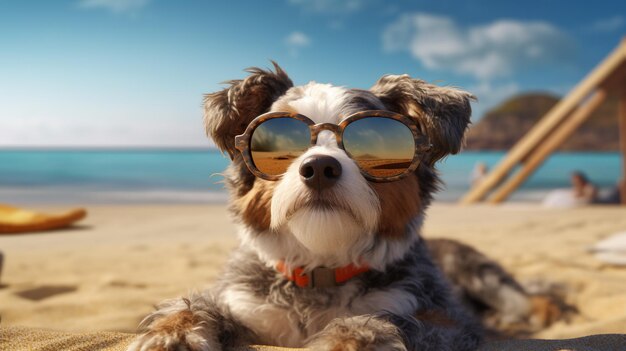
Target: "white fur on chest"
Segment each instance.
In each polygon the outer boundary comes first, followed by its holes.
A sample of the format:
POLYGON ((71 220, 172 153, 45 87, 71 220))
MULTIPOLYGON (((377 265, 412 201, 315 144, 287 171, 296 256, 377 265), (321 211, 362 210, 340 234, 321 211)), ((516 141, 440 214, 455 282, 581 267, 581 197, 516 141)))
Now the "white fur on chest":
MULTIPOLYGON (((354 284, 349 283, 337 289, 335 298, 337 302, 330 307, 310 305, 303 311, 296 311, 293 306, 288 308, 270 303, 241 286, 228 287, 222 294, 223 301, 228 305, 233 315, 247 327, 254 331, 259 338, 259 343, 289 347, 302 347, 306 339, 321 331, 330 321, 336 318, 343 318, 360 315, 373 314, 380 312, 387 312, 399 315, 411 315, 418 309, 417 300, 409 292, 396 288, 381 290, 375 290, 365 295, 353 298, 356 288, 354 284)), ((294 302, 294 306, 300 304, 294 302)))

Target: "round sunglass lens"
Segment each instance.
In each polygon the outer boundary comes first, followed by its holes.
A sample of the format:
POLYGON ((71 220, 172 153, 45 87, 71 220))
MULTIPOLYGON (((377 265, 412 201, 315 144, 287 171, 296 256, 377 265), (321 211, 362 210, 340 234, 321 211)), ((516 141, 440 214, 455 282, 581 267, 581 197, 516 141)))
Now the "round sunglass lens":
POLYGON ((250 146, 251 155, 255 166, 261 172, 270 175, 280 175, 285 173, 290 164, 310 147, 310 131, 307 124, 297 119, 286 117, 268 119, 256 127, 252 135, 250 146))
POLYGON ((401 122, 390 118, 380 117, 368 117, 354 121, 345 127, 343 135, 343 144, 345 149, 364 172, 372 176, 382 178, 396 176, 405 172, 410 166, 415 154, 415 144, 414 137, 408 126, 401 122))

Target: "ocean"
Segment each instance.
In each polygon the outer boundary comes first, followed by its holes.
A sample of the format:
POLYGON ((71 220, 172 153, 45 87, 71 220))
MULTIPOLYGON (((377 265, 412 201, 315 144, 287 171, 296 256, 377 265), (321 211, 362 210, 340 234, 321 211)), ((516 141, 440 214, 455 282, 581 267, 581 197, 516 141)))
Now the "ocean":
MULTIPOLYGON (((0 150, 0 203, 21 204, 106 204, 150 203, 224 203, 228 196, 223 187, 221 173, 229 162, 228 158, 217 151, 208 149, 124 150, 72 150, 0 150)), ((576 169, 585 172, 593 183, 606 191, 615 185, 621 174, 621 158, 619 153, 556 153, 511 197, 515 201, 540 201, 550 189, 569 187, 569 174, 576 169)), ((450 156, 439 163, 438 168, 445 185, 444 189, 436 195, 436 200, 449 202, 458 200, 469 188, 470 173, 477 162, 485 162, 491 169, 505 154, 501 152, 463 152, 458 155, 450 156)))

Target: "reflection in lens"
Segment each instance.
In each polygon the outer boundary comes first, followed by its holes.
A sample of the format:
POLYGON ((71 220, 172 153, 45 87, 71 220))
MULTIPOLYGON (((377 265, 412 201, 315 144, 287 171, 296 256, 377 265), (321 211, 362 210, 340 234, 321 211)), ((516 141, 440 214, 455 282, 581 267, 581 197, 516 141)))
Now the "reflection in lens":
POLYGON ((286 117, 281 117, 267 120, 256 127, 252 135, 250 146, 252 158, 255 165, 258 170, 269 175, 279 175, 284 173, 295 158, 299 157, 310 145, 310 132, 307 124, 297 119, 286 117))
POLYGON ((345 128, 343 135, 344 148, 356 162, 363 171, 372 176, 379 177, 389 177, 401 174, 409 168, 415 153, 415 144, 412 132, 404 123, 393 119, 381 117, 369 117, 354 121, 345 128))

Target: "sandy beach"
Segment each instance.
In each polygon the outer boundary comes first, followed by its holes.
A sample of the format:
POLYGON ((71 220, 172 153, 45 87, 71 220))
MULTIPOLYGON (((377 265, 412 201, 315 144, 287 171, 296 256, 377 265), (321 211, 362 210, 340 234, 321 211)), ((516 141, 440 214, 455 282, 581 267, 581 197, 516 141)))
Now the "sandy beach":
MULTIPOLYGON (((208 284, 218 275, 230 249, 237 245, 235 230, 223 205, 127 206, 89 206, 89 217, 78 226, 69 230, 14 236, 0 236, 0 249, 5 255, 4 269, 0 278, 0 312, 2 325, 16 325, 71 330, 95 330, 134 331, 138 323, 159 300, 175 297, 208 284)), ((598 333, 626 333, 626 268, 605 266, 585 251, 587 247, 613 233, 626 230, 626 208, 594 207, 564 210, 547 209, 525 204, 508 204, 500 207, 484 206, 463 207, 439 204, 430 208, 423 235, 457 239, 474 246, 499 261, 522 281, 538 280, 564 285, 569 302, 577 306, 580 312, 567 322, 561 321, 533 336, 544 338, 566 338, 598 333)), ((41 207, 46 210, 62 211, 55 207, 41 207)))

